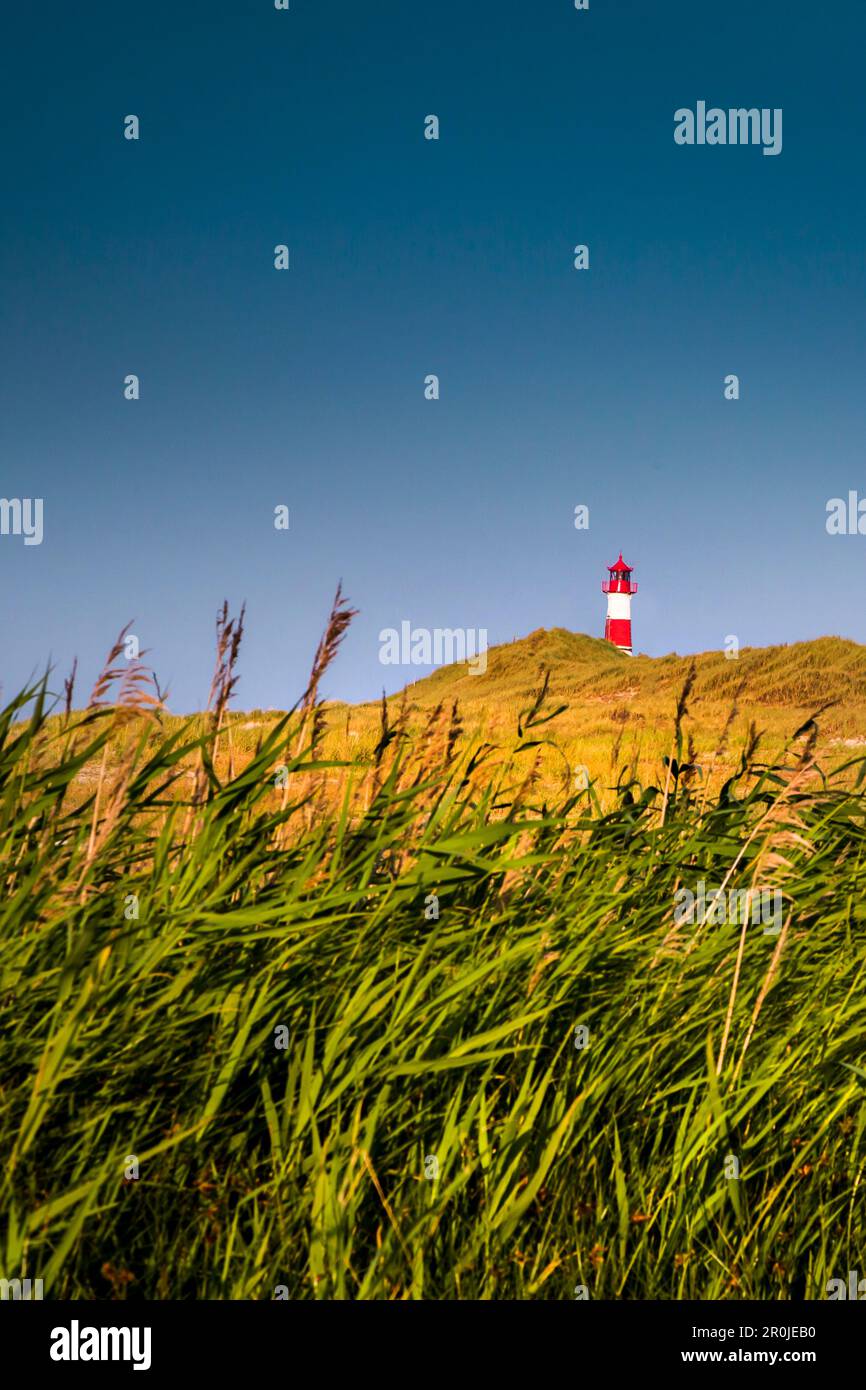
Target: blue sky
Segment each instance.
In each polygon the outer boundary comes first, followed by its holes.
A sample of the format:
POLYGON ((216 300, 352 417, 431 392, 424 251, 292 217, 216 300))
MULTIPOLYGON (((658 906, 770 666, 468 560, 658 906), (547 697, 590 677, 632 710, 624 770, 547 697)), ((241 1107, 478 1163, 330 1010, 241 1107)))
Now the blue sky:
POLYGON ((387 627, 484 627, 491 645, 545 625, 603 634, 605 568, 622 548, 640 586, 633 610, 635 649, 652 653, 788 642, 833 632, 865 642, 863 537, 826 534, 826 501, 866 487, 864 103, 861 96, 866 7, 848 0, 827 9, 802 0, 696 6, 693 0, 593 0, 587 13, 565 0, 440 0, 432 7, 403 0, 293 0, 287 13, 264 1, 74 7, 54 0, 7 19, 10 74, 2 93, 5 209, 2 243, 4 365, 0 374, 0 496, 44 498, 44 543, 0 535, 0 678, 7 696, 50 657, 60 679, 78 656, 83 696, 116 632, 130 619, 177 711, 198 708, 208 695, 217 605, 248 603, 238 705, 286 707, 299 693, 338 578, 360 611, 324 691, 333 698, 370 699, 419 673, 379 664, 379 631, 387 627), (680 147, 673 141, 674 110, 697 104, 783 108, 783 153, 768 159, 755 147, 680 147), (273 247, 290 246, 291 270, 274 270, 273 247), (576 243, 590 246, 590 270, 572 268, 576 243), (140 376, 141 400, 124 400, 126 374, 140 376), (723 399, 726 374, 740 376, 740 400, 723 399), (590 506, 589 531, 573 529, 576 504, 590 506), (128 113, 141 118, 140 140, 122 138, 128 113), (426 374, 440 376, 440 400, 424 400, 426 374), (290 507, 290 531, 273 529, 276 505, 290 507), (439 115, 440 141, 424 140, 426 115, 439 115))

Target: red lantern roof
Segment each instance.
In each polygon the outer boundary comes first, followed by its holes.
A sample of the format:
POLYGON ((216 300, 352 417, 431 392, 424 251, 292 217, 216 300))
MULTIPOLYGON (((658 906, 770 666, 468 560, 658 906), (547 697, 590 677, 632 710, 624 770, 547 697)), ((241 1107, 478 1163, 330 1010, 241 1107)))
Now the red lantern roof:
POLYGON ((620 551, 619 557, 616 563, 608 567, 610 572, 621 571, 632 572, 634 569, 625 562, 620 551))

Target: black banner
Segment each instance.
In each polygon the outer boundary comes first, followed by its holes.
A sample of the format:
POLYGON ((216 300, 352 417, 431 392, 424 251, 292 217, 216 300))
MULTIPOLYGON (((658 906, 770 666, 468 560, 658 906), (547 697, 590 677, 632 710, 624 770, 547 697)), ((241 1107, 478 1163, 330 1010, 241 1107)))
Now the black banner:
POLYGON ((847 1298, 825 1303, 658 1303, 574 1301, 574 1305, 480 1305, 361 1307, 344 1303, 119 1303, 5 1302, 0 1312, 4 1350, 28 1372, 49 1373, 53 1382, 83 1376, 145 1374, 157 1380, 179 1371, 227 1376, 281 1366, 289 1377, 318 1357, 331 1375, 343 1368, 354 1376, 365 1367, 388 1376, 405 1375, 420 1359, 426 1372, 463 1370, 469 1360, 483 1362, 485 1376, 498 1364, 513 1374, 522 1363, 535 1370, 552 1355, 574 1355, 575 1375, 592 1365, 596 1370, 666 1375, 679 1368, 698 1378, 710 1367, 806 1368, 818 1382, 858 1361, 863 1342, 864 1318, 847 1298), (383 1356, 391 1358, 389 1371, 383 1371, 383 1356))

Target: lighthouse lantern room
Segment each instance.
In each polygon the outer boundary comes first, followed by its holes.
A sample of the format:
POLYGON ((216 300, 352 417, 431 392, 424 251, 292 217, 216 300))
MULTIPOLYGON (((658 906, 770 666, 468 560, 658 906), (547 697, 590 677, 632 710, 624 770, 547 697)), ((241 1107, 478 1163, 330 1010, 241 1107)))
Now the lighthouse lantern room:
POLYGON ((626 564, 621 552, 615 564, 608 567, 609 575, 608 579, 602 583, 602 590, 607 596, 607 613, 605 627, 605 639, 627 654, 632 655, 631 617, 630 610, 631 596, 637 592, 638 584, 631 582, 632 567, 626 564))

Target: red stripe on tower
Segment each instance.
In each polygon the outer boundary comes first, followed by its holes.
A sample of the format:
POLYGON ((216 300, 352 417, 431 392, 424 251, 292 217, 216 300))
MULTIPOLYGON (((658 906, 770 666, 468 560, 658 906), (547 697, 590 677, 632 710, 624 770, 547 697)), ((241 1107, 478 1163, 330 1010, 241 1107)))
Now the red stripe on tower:
POLYGON ((631 582, 632 567, 626 564, 621 553, 614 565, 608 567, 610 577, 602 583, 602 590, 608 597, 604 638, 628 654, 632 655, 631 616, 631 596, 637 592, 638 585, 631 582))

